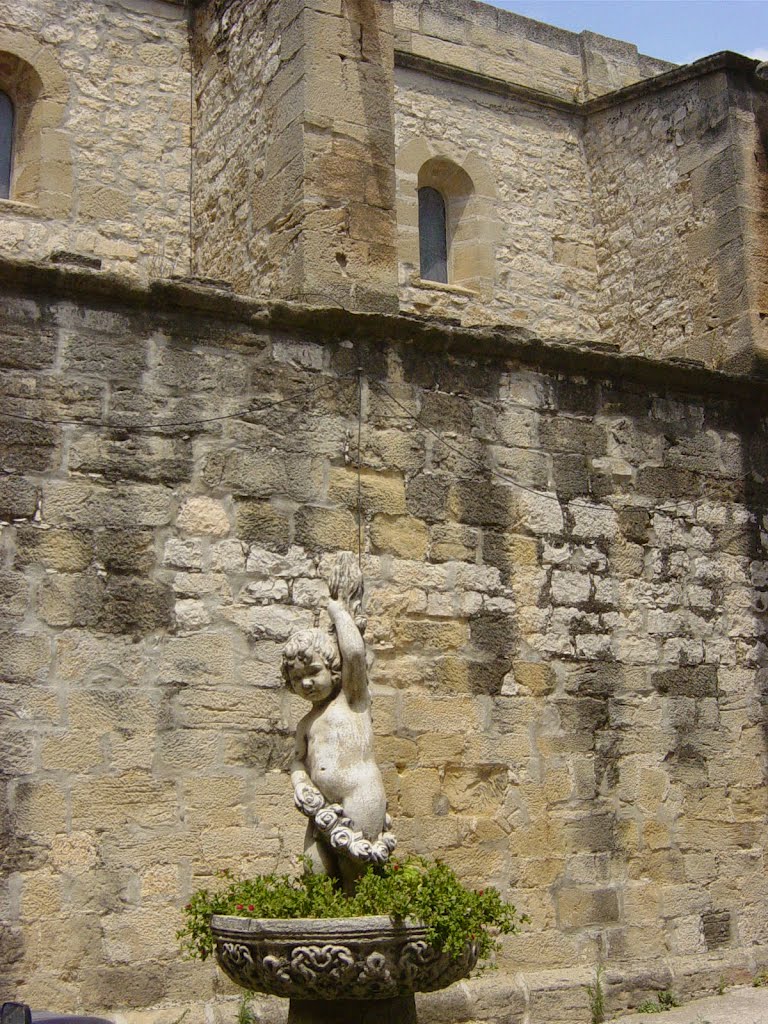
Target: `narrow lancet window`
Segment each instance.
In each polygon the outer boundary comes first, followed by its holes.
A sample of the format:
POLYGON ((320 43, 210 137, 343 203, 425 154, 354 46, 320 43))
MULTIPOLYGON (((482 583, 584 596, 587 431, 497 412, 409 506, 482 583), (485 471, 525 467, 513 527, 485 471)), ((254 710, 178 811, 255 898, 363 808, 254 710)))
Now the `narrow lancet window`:
POLYGON ((14 118, 14 108, 10 98, 6 93, 0 91, 0 199, 8 199, 10 195, 14 118))
POLYGON ((420 275, 423 280, 448 283, 446 212, 444 199, 440 192, 431 187, 423 187, 418 190, 419 235, 420 257, 420 275))

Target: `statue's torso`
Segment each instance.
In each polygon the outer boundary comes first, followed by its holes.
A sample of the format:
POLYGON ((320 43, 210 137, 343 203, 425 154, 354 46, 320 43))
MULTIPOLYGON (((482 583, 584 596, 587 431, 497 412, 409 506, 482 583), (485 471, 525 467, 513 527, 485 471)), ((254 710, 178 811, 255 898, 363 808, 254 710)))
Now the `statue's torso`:
POLYGON ((322 707, 314 708, 303 721, 307 745, 306 764, 311 780, 329 802, 341 804, 345 812, 369 838, 375 838, 383 828, 386 803, 382 779, 374 759, 372 723, 368 707, 352 709, 342 690, 322 707))

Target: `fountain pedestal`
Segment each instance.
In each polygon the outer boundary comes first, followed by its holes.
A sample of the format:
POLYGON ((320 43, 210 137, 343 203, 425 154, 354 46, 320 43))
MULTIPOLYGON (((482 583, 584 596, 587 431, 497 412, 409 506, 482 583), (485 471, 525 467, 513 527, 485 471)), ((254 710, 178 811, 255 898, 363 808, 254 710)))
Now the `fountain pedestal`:
POLYGON ((288 1017, 288 1024, 417 1024, 417 1020, 414 995, 386 999, 364 1000, 307 1000, 291 999, 288 1017))

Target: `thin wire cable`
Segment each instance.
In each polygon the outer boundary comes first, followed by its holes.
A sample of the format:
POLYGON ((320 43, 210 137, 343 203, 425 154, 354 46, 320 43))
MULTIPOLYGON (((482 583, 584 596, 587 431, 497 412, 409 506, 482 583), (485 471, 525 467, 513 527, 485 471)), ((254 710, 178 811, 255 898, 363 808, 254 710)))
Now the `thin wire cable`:
MULTIPOLYGON (((433 436, 446 448, 467 461, 472 461, 472 457, 463 452, 457 447, 446 441, 437 431, 421 423, 416 415, 410 412, 407 407, 396 398, 383 383, 378 382, 378 386, 390 399, 398 407, 415 423, 423 430, 433 436)), ((554 501, 560 504, 560 500, 557 495, 528 486, 492 468, 488 468, 491 475, 520 489, 539 497, 554 501)))
POLYGON ((357 444, 357 514, 358 536, 358 558, 359 568, 362 569, 362 551, 363 541, 362 508, 361 462, 362 404, 363 391, 362 386, 362 366, 357 367, 358 403, 357 444))
POLYGON ((191 2, 187 1, 187 22, 188 48, 190 56, 189 83, 189 148, 190 152, 189 169, 188 233, 189 259, 189 271, 190 275, 194 274, 193 212, 194 180, 194 156, 195 152, 194 113, 194 62, 192 58, 193 50, 192 44, 193 32, 193 14, 191 2))
MULTIPOLYGON (((357 446, 357 507, 358 529, 358 561, 362 564, 362 490, 361 473, 362 451, 362 369, 359 365, 356 369, 263 405, 239 410, 229 414, 192 420, 181 420, 152 424, 118 424, 89 420, 48 419, 9 412, 2 412, 3 417, 44 425, 85 426, 106 430, 153 434, 175 427, 192 427, 252 416, 310 395, 350 377, 357 375, 358 403, 357 446)), ((456 446, 451 444, 435 430, 425 425, 379 381, 378 386, 403 413, 423 430, 437 439, 445 448, 469 462, 473 459, 456 446)), ((535 496, 561 503, 557 495, 532 487, 492 468, 488 468, 491 475, 500 480, 535 496)))
POLYGON ((191 420, 182 420, 143 424, 117 424, 85 419, 76 420, 33 417, 11 412, 2 412, 2 416, 46 426, 53 425, 86 426, 107 430, 133 432, 165 430, 174 427, 195 426, 251 416, 310 395, 320 390, 337 384, 339 380, 351 377, 355 371, 349 372, 293 393, 285 397, 260 406, 241 409, 229 414, 191 420))

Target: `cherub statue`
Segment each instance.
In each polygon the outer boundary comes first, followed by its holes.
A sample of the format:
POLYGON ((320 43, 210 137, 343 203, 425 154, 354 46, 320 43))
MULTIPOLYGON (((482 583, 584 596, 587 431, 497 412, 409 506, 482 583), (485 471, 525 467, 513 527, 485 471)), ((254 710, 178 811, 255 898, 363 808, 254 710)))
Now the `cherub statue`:
POLYGON ((298 723, 291 774, 296 806, 309 818, 304 849, 314 871, 339 878, 346 892, 354 891, 355 881, 369 863, 384 863, 397 842, 388 830, 390 824, 382 778, 374 758, 372 725, 363 632, 366 624, 361 612, 364 579, 351 553, 341 553, 330 577, 328 611, 332 625, 331 633, 316 627, 295 633, 287 642, 282 659, 282 677, 292 692, 312 703, 312 708, 298 723))

